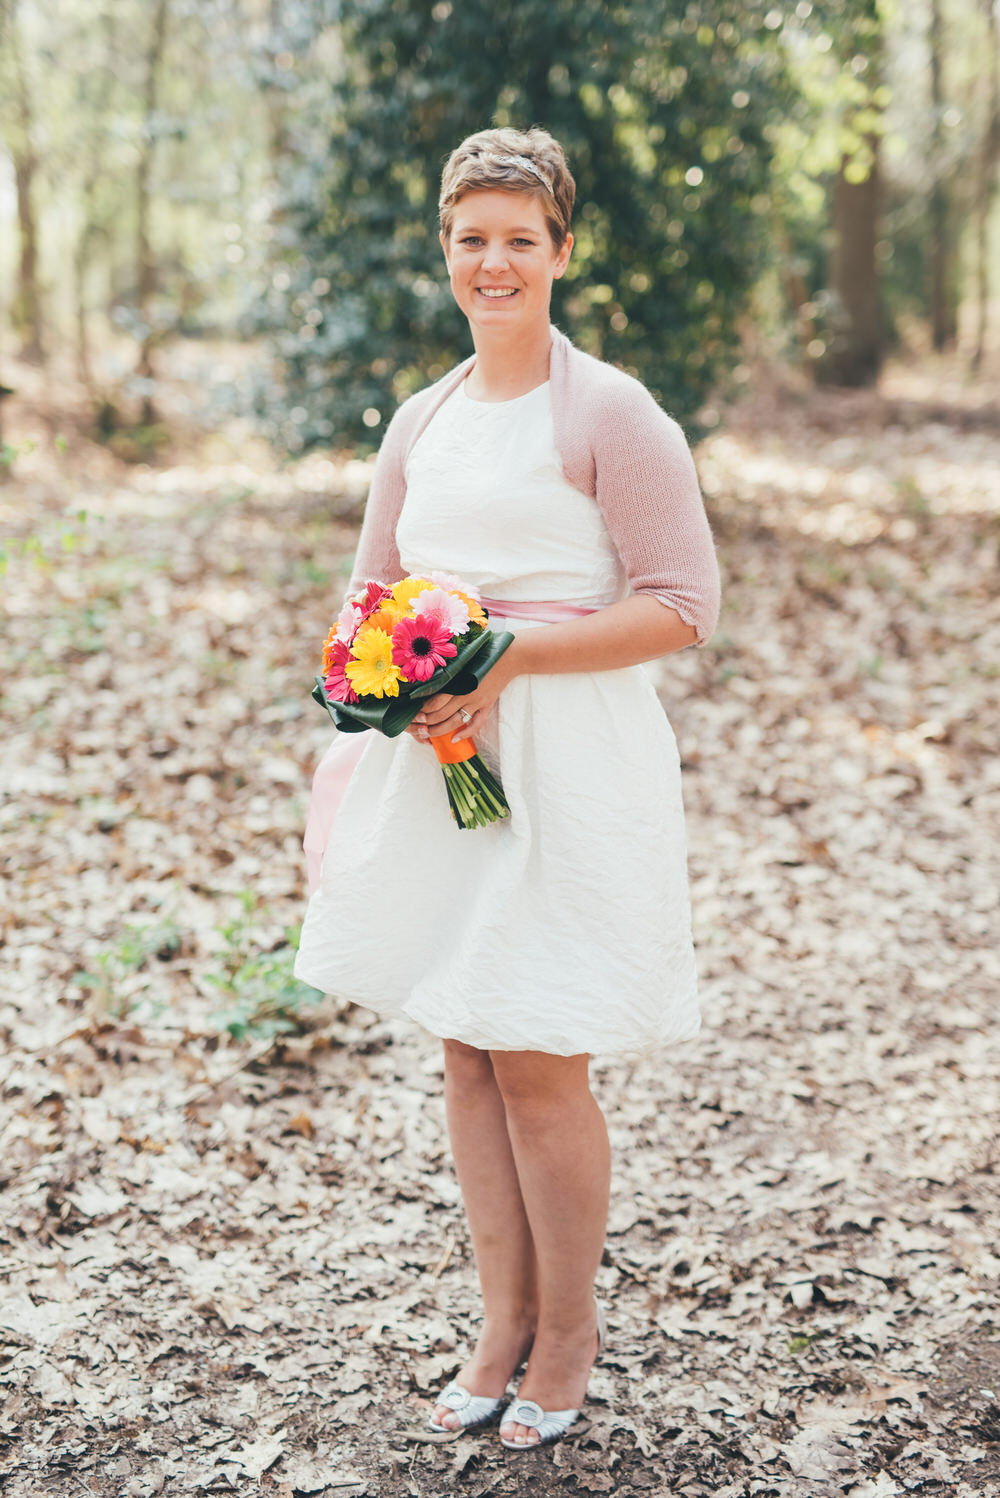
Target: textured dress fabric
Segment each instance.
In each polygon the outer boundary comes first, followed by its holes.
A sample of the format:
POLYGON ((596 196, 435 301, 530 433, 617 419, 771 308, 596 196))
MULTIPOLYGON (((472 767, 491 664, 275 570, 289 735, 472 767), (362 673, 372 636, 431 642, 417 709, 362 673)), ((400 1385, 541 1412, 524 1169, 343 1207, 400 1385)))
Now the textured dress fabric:
MULTIPOLYGON (((303 927, 295 973, 306 982, 389 1016, 406 1015, 434 1034, 484 1049, 607 1054, 635 1052, 691 1038, 700 1026, 691 934, 679 762, 672 731, 644 666, 614 670, 517 677, 503 690, 476 742, 500 777, 511 809, 510 818, 486 828, 460 830, 451 818, 441 770, 431 747, 406 735, 390 740, 371 732, 339 807, 303 927)), ((628 571, 598 503, 567 478, 553 423, 552 381, 513 401, 473 402, 459 381, 409 447, 403 477, 406 493, 392 540, 399 553, 371 574, 448 572, 507 602, 544 599, 595 608, 612 603, 629 592, 628 571)), ((532 620, 491 616, 491 626, 516 632, 541 627, 532 620)))

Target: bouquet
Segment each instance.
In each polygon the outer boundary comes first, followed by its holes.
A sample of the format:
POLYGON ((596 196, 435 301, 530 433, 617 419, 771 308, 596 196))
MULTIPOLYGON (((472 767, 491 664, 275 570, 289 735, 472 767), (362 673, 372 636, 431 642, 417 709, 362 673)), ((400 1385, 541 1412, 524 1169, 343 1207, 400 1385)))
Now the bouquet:
MULTIPOLYGON (((405 577, 390 587, 372 580, 346 602, 323 647, 322 676, 317 678, 312 697, 329 712, 339 730, 352 733, 373 727, 391 739, 409 727, 426 699, 444 690, 457 696, 473 691, 512 642, 512 633, 493 634, 475 590, 464 588, 459 579, 433 574, 427 577, 405 577)), ((487 825, 510 814, 501 785, 478 754, 472 739, 455 741, 447 734, 430 739, 443 772, 453 817, 461 829, 487 825)))

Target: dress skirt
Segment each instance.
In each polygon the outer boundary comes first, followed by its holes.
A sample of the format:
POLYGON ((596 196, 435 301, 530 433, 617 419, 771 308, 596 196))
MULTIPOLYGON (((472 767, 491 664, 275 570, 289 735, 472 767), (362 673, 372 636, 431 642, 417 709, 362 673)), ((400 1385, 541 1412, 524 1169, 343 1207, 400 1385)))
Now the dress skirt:
MULTIPOLYGON (((452 821, 441 769, 431 747, 406 735, 390 740, 371 732, 333 823, 318 888, 309 901, 295 972, 306 983, 389 1016, 405 1015, 436 1035, 490 1050, 534 1050, 563 1055, 638 1051, 691 1038, 699 1029, 696 971, 691 936, 679 760, 672 730, 644 667, 616 671, 516 678, 503 692, 477 745, 503 784, 512 815, 488 828, 461 829, 452 821)), ((493 618, 494 627, 516 630, 537 626, 493 618)))

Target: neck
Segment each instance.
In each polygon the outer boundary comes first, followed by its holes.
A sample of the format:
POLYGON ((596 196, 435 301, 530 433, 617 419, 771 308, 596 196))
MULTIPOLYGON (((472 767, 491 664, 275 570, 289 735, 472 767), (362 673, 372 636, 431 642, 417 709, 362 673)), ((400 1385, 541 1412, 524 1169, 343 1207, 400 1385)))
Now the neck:
POLYGON ((548 379, 552 332, 546 321, 526 337, 524 331, 501 338, 473 329, 476 361, 467 379, 467 389, 474 398, 485 401, 501 401, 515 398, 536 388, 548 379))

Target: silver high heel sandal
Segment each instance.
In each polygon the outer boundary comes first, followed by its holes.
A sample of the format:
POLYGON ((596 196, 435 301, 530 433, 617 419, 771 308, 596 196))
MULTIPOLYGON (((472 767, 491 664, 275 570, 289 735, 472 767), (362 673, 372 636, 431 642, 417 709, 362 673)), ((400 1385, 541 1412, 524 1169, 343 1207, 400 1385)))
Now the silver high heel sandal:
MULTIPOLYGON (((517 1451, 527 1451, 555 1441, 564 1436, 580 1415, 580 1408, 560 1411, 544 1411, 535 1401, 515 1399, 503 1413, 500 1424, 514 1423, 524 1425, 537 1430, 540 1438, 534 1442, 510 1440, 500 1435, 501 1444, 506 1448, 517 1451)), ((597 1314, 598 1345, 597 1358, 605 1348, 606 1326, 603 1307, 595 1295, 595 1306, 597 1314)))
POLYGON ((453 1381, 436 1397, 435 1404, 446 1406, 459 1417, 459 1426, 448 1426, 435 1422, 433 1418, 429 1418, 429 1428, 436 1433, 453 1433, 460 1429, 474 1429, 491 1422, 504 1397, 473 1396, 465 1388, 453 1381))

